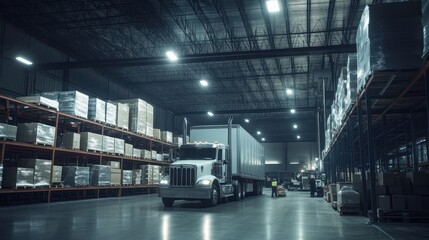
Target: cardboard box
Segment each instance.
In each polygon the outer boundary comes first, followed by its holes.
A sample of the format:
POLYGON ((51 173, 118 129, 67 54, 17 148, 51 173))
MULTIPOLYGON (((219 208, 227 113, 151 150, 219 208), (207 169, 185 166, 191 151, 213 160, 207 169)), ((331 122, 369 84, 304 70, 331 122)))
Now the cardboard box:
POLYGON ((422 200, 421 196, 413 195, 408 195, 405 197, 406 201, 406 208, 407 210, 420 211, 423 209, 422 200))
POLYGON ((381 185, 376 185, 376 194, 379 195, 387 195, 391 194, 389 192, 389 187, 384 185, 383 186, 381 185))
POLYGON ((116 169, 112 168, 111 171, 111 185, 120 185, 121 183, 121 171, 120 169, 116 169))
POLYGON ((378 208, 385 211, 390 211, 392 209, 391 202, 391 197, 388 195, 379 195, 378 198, 378 208))
POLYGON ((393 173, 385 172, 381 172, 383 173, 377 173, 377 184, 380 185, 391 186, 395 186, 400 185, 400 177, 397 175, 393 173))
POLYGON ((398 195, 403 194, 403 187, 399 185, 400 186, 388 186, 388 192, 392 195, 398 195))
POLYGON ((392 209, 395 210, 406 210, 406 199, 405 195, 393 195, 391 196, 392 204, 392 209))
POLYGON ((424 196, 429 195, 429 186, 419 186, 413 185, 412 188, 412 194, 417 195, 422 195, 424 196))
POLYGON ((416 186, 429 186, 429 173, 421 172, 407 172, 406 175, 407 179, 410 179, 411 183, 416 186))

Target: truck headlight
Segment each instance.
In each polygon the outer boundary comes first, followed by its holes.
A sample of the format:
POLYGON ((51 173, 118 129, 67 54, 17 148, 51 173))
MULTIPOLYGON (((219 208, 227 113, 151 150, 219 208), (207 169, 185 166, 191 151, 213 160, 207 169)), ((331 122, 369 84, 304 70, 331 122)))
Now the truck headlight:
POLYGON ((162 179, 160 182, 160 184, 166 185, 169 184, 169 181, 165 179, 162 179))
POLYGON ((196 183, 200 185, 205 185, 206 186, 210 185, 212 181, 210 180, 206 180, 208 179, 204 180, 201 180, 196 183))

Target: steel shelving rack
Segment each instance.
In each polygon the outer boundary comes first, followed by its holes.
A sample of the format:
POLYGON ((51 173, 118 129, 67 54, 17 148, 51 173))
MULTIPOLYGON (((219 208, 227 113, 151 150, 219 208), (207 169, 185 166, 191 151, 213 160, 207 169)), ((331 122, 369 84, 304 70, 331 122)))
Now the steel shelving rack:
MULTIPOLYGON (((0 139, 0 165, 23 157, 28 157, 49 159, 52 161, 51 168, 51 180, 53 173, 53 164, 63 166, 67 165, 84 166, 90 163, 95 164, 103 164, 103 162, 112 160, 120 162, 121 170, 128 170, 136 169, 137 165, 148 164, 163 166, 168 166, 171 162, 160 161, 156 161, 149 159, 143 159, 122 155, 107 154, 100 152, 83 151, 76 149, 66 149, 61 146, 58 140, 62 133, 69 131, 78 133, 85 131, 89 131, 101 134, 124 139, 126 143, 129 143, 138 148, 150 150, 155 150, 159 153, 167 153, 176 148, 173 144, 161 141, 150 137, 112 126, 71 115, 59 111, 35 104, 25 102, 6 96, 0 95, 0 118, 2 122, 13 125, 22 122, 38 122, 56 127, 54 142, 53 146, 38 145, 13 141, 9 139, 0 139)), ((48 202, 62 200, 91 198, 95 198, 107 196, 115 196, 130 195, 155 192, 158 185, 121 185, 117 186, 59 187, 34 188, 0 189, 0 205, 15 204, 21 201, 26 203, 33 202, 48 202)), ((121 172, 121 183, 122 181, 122 171, 121 172)))

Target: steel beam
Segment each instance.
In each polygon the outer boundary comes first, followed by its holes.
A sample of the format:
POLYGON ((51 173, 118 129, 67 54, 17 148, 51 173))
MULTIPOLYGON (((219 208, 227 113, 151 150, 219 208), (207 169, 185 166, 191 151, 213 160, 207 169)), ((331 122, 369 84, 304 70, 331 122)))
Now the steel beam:
MULTIPOLYGON (((267 109, 252 109, 232 110, 227 110, 213 111, 214 114, 235 114, 256 113, 276 113, 280 112, 289 113, 291 108, 271 108, 267 109)), ((191 112, 176 112, 175 115, 181 116, 185 115, 189 116, 190 115, 202 115, 207 114, 207 111, 195 111, 191 112)), ((297 112, 313 112, 317 110, 317 108, 315 107, 302 107, 300 108, 295 108, 297 112)))
POLYGON ((370 188, 371 206, 373 213, 373 221, 377 223, 377 213, 376 215, 377 207, 377 203, 375 187, 375 178, 376 180, 375 174, 376 168, 375 170, 375 165, 376 157, 374 145, 374 139, 372 122, 371 111, 371 98, 368 92, 365 93, 367 122, 368 127, 367 128, 368 140, 367 138, 368 150, 369 165, 370 183, 370 188))
POLYGON ((366 160, 364 154, 364 150, 363 145, 364 147, 364 142, 363 135, 364 137, 363 130, 364 129, 363 122, 362 109, 362 105, 360 101, 359 101, 355 104, 357 104, 358 123, 359 139, 359 148, 360 156, 361 168, 361 172, 363 188, 363 215, 366 216, 368 209, 368 199, 367 192, 366 173, 366 160))

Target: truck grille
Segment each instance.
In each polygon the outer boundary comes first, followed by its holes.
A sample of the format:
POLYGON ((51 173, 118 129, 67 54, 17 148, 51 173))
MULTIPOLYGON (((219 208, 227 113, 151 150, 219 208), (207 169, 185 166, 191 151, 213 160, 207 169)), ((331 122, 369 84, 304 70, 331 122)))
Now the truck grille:
POLYGON ((195 185, 196 177, 196 166, 188 165, 182 165, 178 166, 170 166, 170 186, 186 187, 190 187, 195 185))

